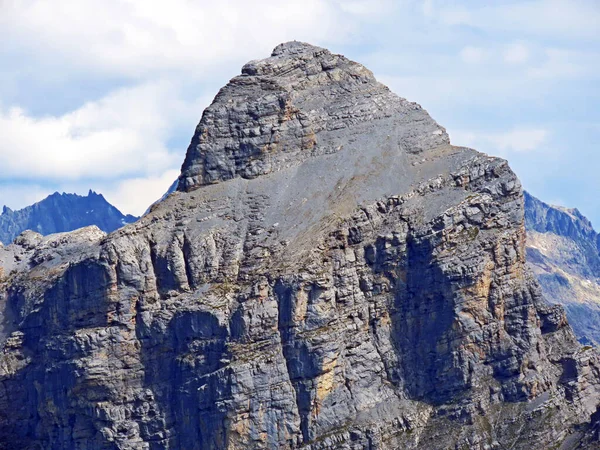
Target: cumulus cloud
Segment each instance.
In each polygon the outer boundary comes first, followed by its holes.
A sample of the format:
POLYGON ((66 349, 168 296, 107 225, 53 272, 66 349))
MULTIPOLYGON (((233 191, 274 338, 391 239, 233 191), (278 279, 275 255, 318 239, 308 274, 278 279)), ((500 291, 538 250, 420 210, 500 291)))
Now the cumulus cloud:
POLYGON ((168 189, 173 182, 179 175, 179 170, 175 169, 171 169, 157 175, 124 179, 110 186, 99 186, 104 189, 98 191, 105 193, 105 198, 122 211, 135 215, 139 215, 143 214, 147 207, 160 198, 168 189))
POLYGON ((291 0, 283 2, 276 0, 261 0, 257 2, 234 0, 191 2, 187 0, 174 0, 167 2, 122 0, 108 0, 101 2, 89 0, 57 0, 50 2, 39 0, 28 0, 23 2, 3 2, 0 24, 5 41, 11 39, 22 47, 22 51, 36 54, 51 53, 55 59, 61 57, 62 63, 78 70, 97 70, 120 75, 143 78, 154 72, 184 71, 192 75, 194 71, 205 70, 225 62, 267 52, 279 42, 295 39, 316 42, 340 42, 348 39, 355 28, 357 18, 369 15, 385 14, 387 1, 379 0, 375 6, 364 0, 345 2, 337 0, 291 0))
POLYGON ((11 108, 0 112, 0 166, 13 177, 63 180, 87 178, 116 178, 132 174, 153 173, 177 166, 181 161, 181 152, 174 152, 165 145, 172 130, 182 121, 197 120, 202 107, 193 102, 187 103, 181 101, 177 91, 171 84, 160 82, 120 89, 97 101, 88 102, 74 111, 58 116, 33 117, 19 108, 11 108))
POLYGON ((19 209, 37 202, 47 197, 49 193, 47 187, 36 184, 29 183, 27 184, 12 183, 10 184, 0 184, 0 214, 2 211, 2 207, 7 206, 12 209, 15 210, 19 209))

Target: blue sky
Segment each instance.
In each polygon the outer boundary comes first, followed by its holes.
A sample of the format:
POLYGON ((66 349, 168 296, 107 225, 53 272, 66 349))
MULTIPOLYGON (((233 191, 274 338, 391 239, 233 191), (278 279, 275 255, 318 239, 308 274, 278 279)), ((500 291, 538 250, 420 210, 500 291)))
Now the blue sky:
POLYGON ((0 29, 4 41, 0 51, 0 202, 14 209, 30 204, 57 190, 85 194, 90 188, 102 193, 125 213, 139 214, 166 190, 178 173, 190 138, 203 110, 218 91, 248 60, 266 57, 278 43, 295 39, 320 45, 364 64, 396 93, 424 106, 449 132, 453 143, 507 158, 527 189, 544 201, 578 208, 599 226, 600 151, 600 2, 593 0, 468 1, 432 0, 413 1, 361 0, 238 0, 208 1, 52 0, 7 0, 0 3, 0 29))

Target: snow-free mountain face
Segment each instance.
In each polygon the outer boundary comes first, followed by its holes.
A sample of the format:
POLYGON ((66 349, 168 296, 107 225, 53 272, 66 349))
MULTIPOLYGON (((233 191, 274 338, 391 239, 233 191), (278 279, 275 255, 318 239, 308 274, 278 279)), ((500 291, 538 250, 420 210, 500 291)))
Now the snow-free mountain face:
POLYGON ((564 306, 571 325, 579 340, 585 343, 600 344, 600 261, 599 236, 590 223, 578 210, 548 205, 525 192, 525 213, 527 232, 527 259, 541 286, 547 300, 564 306))
POLYGON ((70 231, 86 226, 95 225, 103 231, 111 232, 129 223, 135 222, 138 218, 130 215, 123 215, 118 209, 113 206, 100 194, 90 191, 87 196, 80 196, 75 194, 55 193, 41 201, 25 208, 14 211, 5 206, 0 217, 0 243, 9 244, 22 232, 26 230, 31 230, 44 235, 60 232, 70 231))
POLYGON ((230 450, 255 449, 509 449, 588 448, 596 433, 600 388, 600 360, 596 351, 580 347, 560 306, 547 304, 526 262, 523 196, 520 183, 506 161, 450 144, 447 132, 418 105, 393 94, 359 64, 318 47, 292 41, 277 47, 269 58, 249 63, 222 89, 204 113, 187 153, 177 189, 138 221, 107 236, 94 227, 44 238, 28 232, 0 251, 0 343, 0 442, 11 448, 151 449, 230 450))
MULTIPOLYGON (((528 262, 536 276, 548 301, 563 305, 575 333, 581 342, 598 345, 600 341, 600 252, 599 247, 600 237, 591 224, 578 210, 549 205, 525 192, 525 216, 527 231, 527 252, 528 262)), ((13 211, 5 207, 0 217, 0 242, 9 243, 24 230, 29 229, 44 235, 72 230, 95 224, 101 231, 110 232, 138 219, 130 215, 125 216, 107 202, 101 194, 90 191, 87 196, 55 193, 40 202, 18 211, 13 211)), ((164 195, 148 209, 163 201, 178 188, 176 179, 164 195)))

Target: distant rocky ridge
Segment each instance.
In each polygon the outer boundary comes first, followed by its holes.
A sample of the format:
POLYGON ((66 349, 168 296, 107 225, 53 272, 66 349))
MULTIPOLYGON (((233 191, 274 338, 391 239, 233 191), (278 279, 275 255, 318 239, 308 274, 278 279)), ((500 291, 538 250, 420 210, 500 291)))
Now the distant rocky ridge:
POLYGON ((147 450, 164 449, 216 450, 267 449, 307 450, 478 449, 492 450, 597 448, 600 422, 600 355, 577 341, 560 305, 548 305, 526 261, 524 202, 520 182, 504 160, 450 144, 448 134, 419 105, 394 95, 363 66, 324 49, 295 41, 279 45, 267 59, 250 62, 224 87, 205 111, 189 146, 177 189, 138 221, 107 235, 95 227, 44 237, 29 231, 0 251, 0 449, 58 448, 147 450))
POLYGON ((131 215, 124 215, 101 195, 90 190, 87 196, 56 192, 43 200, 25 208, 14 211, 5 206, 0 215, 0 243, 9 244, 22 232, 26 230, 31 230, 44 235, 53 233, 70 231, 87 226, 94 225, 106 232, 111 232, 129 223, 135 222, 138 218, 131 215))
POLYGON ((594 230, 590 221, 577 210, 548 205, 525 192, 525 215, 527 230, 527 259, 541 285, 545 297, 549 302, 561 304, 565 307, 569 321, 575 333, 581 342, 599 345, 600 339, 600 235, 594 230))

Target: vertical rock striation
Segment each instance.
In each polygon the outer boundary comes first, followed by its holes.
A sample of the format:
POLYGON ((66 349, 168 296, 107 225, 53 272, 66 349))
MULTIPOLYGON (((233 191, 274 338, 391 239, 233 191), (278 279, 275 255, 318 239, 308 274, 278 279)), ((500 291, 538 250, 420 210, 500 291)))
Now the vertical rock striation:
POLYGON ((248 63, 205 111, 187 152, 177 190, 139 221, 107 236, 93 229, 43 238, 30 232, 0 251, 0 267, 4 268, 0 293, 2 352, 0 368, 0 441, 8 448, 159 449, 303 448, 307 449, 486 448, 538 448, 587 446, 596 438, 599 358, 594 350, 580 348, 560 307, 546 304, 526 264, 523 198, 519 182, 505 161, 451 145, 446 133, 420 106, 395 96, 360 65, 312 45, 293 42, 278 46, 269 59, 248 63))

